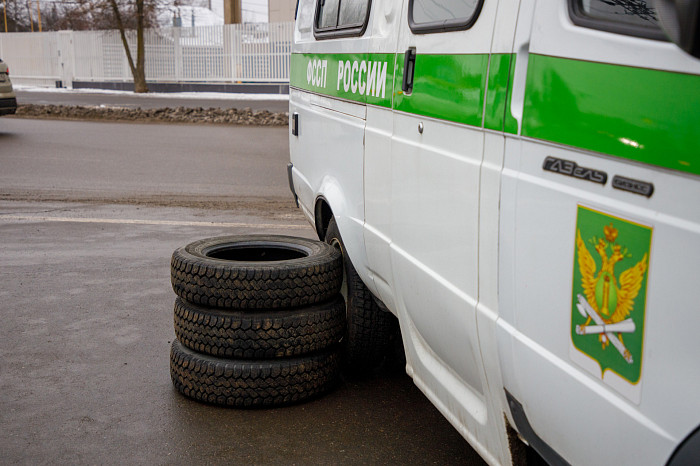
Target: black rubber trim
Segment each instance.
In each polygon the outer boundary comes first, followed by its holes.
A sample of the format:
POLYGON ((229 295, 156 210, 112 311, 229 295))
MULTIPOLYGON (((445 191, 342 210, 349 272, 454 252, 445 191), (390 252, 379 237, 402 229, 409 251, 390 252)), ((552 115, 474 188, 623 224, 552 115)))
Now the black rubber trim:
POLYGON ((15 97, 11 97, 13 98, 8 98, 0 99, 0 109, 16 109, 17 107, 17 102, 15 97))
POLYGON ((298 136, 299 134, 299 116, 298 112, 294 112, 291 116, 290 121, 291 128, 291 132, 293 136, 298 136))
POLYGON ((318 17, 321 0, 317 0, 313 23, 314 37, 318 40, 333 39, 347 37, 358 37, 364 35, 368 25, 372 4, 371 0, 368 1, 366 16, 362 24, 347 25, 338 27, 338 26, 326 28, 318 28, 318 17))
POLYGON ((570 19, 575 25, 597 30, 660 41, 669 41, 666 35, 660 27, 645 27, 626 24, 611 20, 595 19, 588 16, 580 7, 580 0, 568 0, 568 8, 570 19))
POLYGON ((288 180, 289 186, 294 198, 296 205, 297 209, 299 206, 299 202, 298 197, 295 191, 295 188, 293 182, 292 169, 293 171, 293 165, 292 163, 288 163, 287 168, 288 180))
POLYGON ((698 460, 700 457, 700 425, 678 446, 667 463, 667 466, 693 466, 698 464, 698 460))
POLYGON ((10 115, 15 114, 17 109, 17 105, 16 98, 8 98, 4 99, 0 99, 0 115, 10 115))
POLYGON ((483 0, 480 0, 474 12, 470 18, 462 19, 447 20, 427 23, 416 23, 413 18, 413 8, 414 0, 409 0, 408 13, 408 20, 411 31, 416 34, 421 34, 447 32, 463 30, 466 30, 472 27, 476 22, 479 16, 483 6, 483 0))
POLYGON ((509 407, 518 432, 537 453, 551 466, 569 466, 569 463, 563 458, 551 447, 540 438, 534 431, 528 420, 521 403, 510 394, 507 389, 505 391, 509 407))
POLYGON ((640 195, 648 198, 652 196, 654 192, 654 187, 653 183, 648 182, 625 177, 617 175, 615 175, 611 184, 613 188, 640 195))

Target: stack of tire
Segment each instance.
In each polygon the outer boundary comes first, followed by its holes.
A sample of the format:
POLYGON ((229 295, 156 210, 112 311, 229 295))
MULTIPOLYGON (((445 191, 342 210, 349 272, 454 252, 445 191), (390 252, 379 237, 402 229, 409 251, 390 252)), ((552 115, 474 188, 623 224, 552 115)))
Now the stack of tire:
POLYGON ((272 407, 297 403, 319 396, 335 386, 340 370, 340 342, 345 332, 345 301, 339 293, 344 277, 341 250, 325 243, 297 237, 253 235, 220 237, 197 241, 176 250, 171 258, 171 282, 177 296, 174 310, 175 340, 171 346, 170 369, 173 385, 184 395, 202 402, 235 407, 272 407))

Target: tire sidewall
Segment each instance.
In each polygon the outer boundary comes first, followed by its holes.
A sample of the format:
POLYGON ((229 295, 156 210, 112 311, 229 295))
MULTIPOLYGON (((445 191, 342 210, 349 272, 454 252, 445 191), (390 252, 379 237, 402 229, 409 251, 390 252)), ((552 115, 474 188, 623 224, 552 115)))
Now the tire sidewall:
POLYGON ((308 266, 310 262, 314 262, 326 252, 318 241, 295 237, 278 235, 271 236, 249 235, 230 236, 209 238, 196 241, 187 245, 179 250, 183 258, 188 256, 194 261, 199 261, 211 264, 213 266, 231 266, 233 262, 238 269, 257 269, 264 268, 273 269, 278 268, 282 265, 289 267, 297 266, 301 268, 308 266), (210 254, 233 246, 240 247, 257 245, 263 247, 273 247, 301 252, 305 256, 298 258, 273 261, 233 261, 211 257, 210 254))

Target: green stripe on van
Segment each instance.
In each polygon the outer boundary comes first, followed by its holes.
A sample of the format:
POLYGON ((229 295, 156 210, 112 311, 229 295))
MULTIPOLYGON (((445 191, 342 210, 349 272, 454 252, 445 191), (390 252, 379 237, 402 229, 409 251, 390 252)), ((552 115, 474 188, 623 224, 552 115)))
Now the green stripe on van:
POLYGON ((395 54, 292 54, 290 72, 290 86, 321 94, 345 99, 357 102, 391 108, 393 87, 395 54))
MULTIPOLYGON (((700 176, 700 153, 697 140, 700 126, 700 76, 559 58, 533 54, 529 59, 522 128, 522 135, 689 173, 700 176)), ((411 95, 403 95, 401 88, 403 73, 403 55, 387 54, 292 54, 290 86, 326 95, 415 114, 513 134, 517 134, 517 123, 509 111, 515 61, 515 54, 441 55, 419 54, 416 58, 414 87, 411 95)))
POLYGON ((487 129, 517 133, 517 122, 511 115, 509 110, 510 104, 510 95, 508 89, 512 79, 515 66, 515 60, 516 56, 513 54, 492 54, 490 60, 488 82, 484 119, 484 127, 487 129))
POLYGON ((418 54, 416 58, 413 90, 410 95, 404 95, 401 89, 403 74, 403 55, 398 56, 395 86, 394 109, 413 114, 426 116, 474 126, 481 127, 483 119, 483 110, 489 54, 463 55, 436 55, 418 54))
POLYGON ((700 76, 572 60, 532 54, 529 61, 522 130, 524 136, 555 142, 694 174, 700 174, 700 151, 697 146, 700 133, 700 76))

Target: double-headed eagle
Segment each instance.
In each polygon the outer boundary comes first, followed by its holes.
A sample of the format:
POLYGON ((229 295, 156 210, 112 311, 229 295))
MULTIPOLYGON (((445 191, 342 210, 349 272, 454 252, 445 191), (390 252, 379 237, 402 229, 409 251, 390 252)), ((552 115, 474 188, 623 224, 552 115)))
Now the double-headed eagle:
POLYGON ((615 242, 619 233, 612 224, 604 227, 605 239, 599 238, 594 246, 601 259, 601 268, 597 270, 596 263, 581 237, 580 230, 577 230, 576 245, 578 253, 578 263, 581 274, 581 282, 585 297, 579 295, 579 303, 577 307, 583 316, 588 318, 585 323, 576 327, 576 333, 582 335, 598 333, 603 350, 612 342, 628 363, 634 362, 632 356, 624 345, 622 333, 632 333, 636 330, 633 320, 628 317, 634 306, 634 299, 638 296, 647 267, 648 257, 646 253, 637 264, 621 273, 618 280, 615 275, 614 268, 617 263, 630 256, 625 248, 615 242), (590 325, 592 320, 597 325, 590 325), (612 253, 608 255, 609 247, 612 253))

